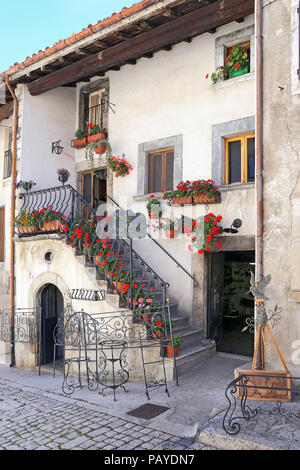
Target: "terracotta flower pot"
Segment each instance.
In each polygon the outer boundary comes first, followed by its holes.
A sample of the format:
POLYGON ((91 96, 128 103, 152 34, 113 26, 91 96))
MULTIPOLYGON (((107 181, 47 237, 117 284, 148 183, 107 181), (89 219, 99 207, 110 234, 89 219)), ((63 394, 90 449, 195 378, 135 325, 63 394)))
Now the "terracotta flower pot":
POLYGON ((159 213, 155 212, 148 212, 150 220, 151 219, 158 219, 159 217, 159 213))
POLYGON ((87 139, 88 143, 93 142, 97 142, 101 140, 105 140, 103 139, 105 138, 103 133, 96 133, 98 134, 91 135, 87 137, 87 139))
POLYGON ((163 339, 163 333, 159 330, 154 329, 153 332, 158 338, 163 339))
MULTIPOLYGON (((167 345, 166 348, 166 352, 168 357, 173 357, 173 349, 171 345, 167 345)), ((174 355, 177 356, 178 356, 179 350, 179 346, 174 346, 174 355)))
POLYGON ((84 148, 86 146, 87 142, 86 138, 82 138, 84 139, 77 140, 79 139, 73 140, 73 144, 74 148, 84 148))
POLYGON ((165 230, 165 235, 166 233, 167 238, 174 239, 175 237, 175 230, 173 229, 169 230, 165 230))
POLYGON ((105 153, 106 151, 106 145, 103 144, 103 145, 95 147, 95 153, 97 154, 101 154, 101 155, 105 153))
POLYGON ((141 316, 142 320, 148 323, 151 323, 151 316, 146 314, 141 314, 141 316))
POLYGON ((130 286, 130 284, 124 284, 123 286, 123 282, 117 282, 119 283, 113 282, 113 284, 119 292, 123 294, 124 295, 126 293, 130 286))

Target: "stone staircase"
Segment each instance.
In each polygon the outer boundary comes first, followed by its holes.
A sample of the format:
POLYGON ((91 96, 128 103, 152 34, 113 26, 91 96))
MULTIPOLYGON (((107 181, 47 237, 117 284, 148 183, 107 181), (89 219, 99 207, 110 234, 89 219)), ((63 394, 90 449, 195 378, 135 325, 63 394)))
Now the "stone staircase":
MULTIPOLYGON (((173 330, 173 334, 179 336, 182 340, 182 344, 180 347, 179 354, 177 358, 177 371, 178 375, 182 375, 186 371, 200 364, 211 357, 216 353, 216 346, 214 340, 204 339, 203 330, 193 327, 190 323, 190 318, 178 311, 176 303, 171 302, 170 307, 173 330)), ((119 296, 110 285, 109 281, 101 279, 98 270, 93 264, 89 262, 88 258, 79 251, 75 251, 75 256, 78 262, 85 267, 85 271, 89 277, 98 287, 107 291, 107 301, 116 309, 125 308, 119 296)), ((173 359, 169 359, 169 368, 173 362, 173 359)), ((175 378, 175 374, 173 370, 173 378, 175 378)))

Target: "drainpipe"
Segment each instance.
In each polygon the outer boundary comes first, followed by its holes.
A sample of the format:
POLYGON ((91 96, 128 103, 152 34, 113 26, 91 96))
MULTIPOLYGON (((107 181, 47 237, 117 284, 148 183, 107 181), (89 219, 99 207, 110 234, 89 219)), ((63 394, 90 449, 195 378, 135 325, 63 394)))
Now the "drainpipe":
MULTIPOLYGON (((263 242, 264 244, 263 235, 263 37, 262 33, 263 27, 263 0, 256 0, 256 9, 255 13, 256 29, 256 204, 257 216, 256 239, 256 282, 263 280, 263 242)), ((257 362, 252 366, 259 370, 263 369, 263 365, 261 337, 258 339, 257 362)), ((255 342, 256 344, 257 339, 256 337, 255 342)))
POLYGON ((10 92, 13 98, 14 102, 14 112, 13 135, 12 169, 11 188, 11 214, 10 237, 10 298, 11 320, 10 324, 11 328, 11 360, 10 367, 15 367, 15 359, 14 334, 14 297, 15 285, 14 281, 15 275, 15 271, 14 260, 15 256, 14 233, 15 205, 15 193, 16 171, 17 136, 18 116, 18 100, 10 83, 8 75, 5 76, 6 85, 10 92))
POLYGON ((256 280, 259 281, 263 278, 263 37, 262 33, 263 25, 263 9, 262 0, 256 0, 256 193, 257 215, 256 251, 256 280))

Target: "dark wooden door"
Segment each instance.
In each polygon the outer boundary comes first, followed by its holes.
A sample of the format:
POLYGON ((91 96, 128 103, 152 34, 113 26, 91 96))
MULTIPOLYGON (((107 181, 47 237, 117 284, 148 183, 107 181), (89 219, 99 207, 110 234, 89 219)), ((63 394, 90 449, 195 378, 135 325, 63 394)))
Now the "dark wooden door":
POLYGON ((209 338, 215 339, 216 343, 218 343, 222 340, 223 332, 223 299, 224 277, 224 262, 225 260, 224 253, 218 252, 220 253, 211 253, 209 256, 209 279, 208 302, 208 334, 209 338))
POLYGON ((5 209, 6 208, 2 207, 0 209, 0 262, 4 262, 4 258, 5 242, 5 209))
POLYGON ((56 286, 48 283, 43 290, 41 296, 41 364, 47 364, 53 361, 53 353, 54 347, 53 332, 58 320, 59 316, 63 315, 63 297, 61 293, 56 286))
POLYGON ((82 192, 84 200, 91 206, 96 209, 100 203, 105 201, 106 197, 106 179, 100 179, 97 171, 93 172, 86 172, 82 174, 82 192))

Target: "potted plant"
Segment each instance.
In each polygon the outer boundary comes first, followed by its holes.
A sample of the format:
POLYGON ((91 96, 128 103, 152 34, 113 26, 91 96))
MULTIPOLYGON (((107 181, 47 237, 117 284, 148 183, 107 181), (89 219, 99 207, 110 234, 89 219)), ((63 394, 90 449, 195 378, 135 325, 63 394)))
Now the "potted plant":
POLYGON ((76 133, 75 131, 75 138, 72 142, 74 147, 78 149, 82 148, 86 146, 87 140, 86 135, 84 131, 80 129, 77 129, 76 133))
POLYGON ((58 179, 63 185, 67 182, 70 175, 70 174, 69 170, 62 168, 57 170, 58 178, 58 179))
POLYGON ((217 190, 214 184, 213 180, 199 180, 191 182, 191 193, 193 197, 193 203, 198 204, 204 204, 221 202, 221 194, 217 190))
POLYGON ((192 204, 193 201, 190 187, 191 183, 190 181, 186 181, 186 182, 181 181, 177 186, 176 190, 172 190, 170 191, 164 192, 164 199, 171 199, 172 203, 172 204, 176 205, 178 204, 179 205, 192 204))
MULTIPOLYGON (((182 339, 178 336, 174 335, 173 337, 174 353, 175 356, 178 356, 179 350, 180 347, 182 343, 182 339)), ((167 342, 166 351, 168 357, 173 357, 173 353, 172 340, 171 336, 170 336, 167 342)))
POLYGON ((108 154, 106 155, 111 155, 111 148, 110 143, 106 140, 103 140, 99 141, 93 141, 88 143, 86 147, 86 151, 85 156, 86 158, 89 162, 91 167, 93 168, 94 166, 94 153, 102 154, 102 152, 108 154))
POLYGON ((225 66, 227 69, 230 78, 244 74, 249 73, 249 60, 248 55, 241 46, 237 45, 232 47, 232 51, 229 56, 225 60, 225 66))
POLYGON ((23 234, 24 233, 30 233, 35 231, 36 229, 36 217, 34 213, 26 213, 25 211, 21 211, 17 218, 15 220, 15 225, 18 227, 19 233, 23 234))
POLYGON ((121 159, 119 156, 117 157, 110 155, 107 157, 108 167, 115 173, 115 177, 119 177, 120 176, 124 177, 125 175, 129 175, 131 169, 132 170, 133 169, 131 165, 125 158, 125 154, 123 154, 121 159))
POLYGON ((17 189, 22 188, 27 192, 31 190, 34 185, 36 185, 36 183, 32 181, 24 181, 20 180, 22 181, 15 183, 15 188, 17 189))
POLYGON ((87 139, 88 143, 93 142, 101 142, 102 140, 106 141, 107 139, 107 130, 105 129, 101 130, 100 126, 95 124, 90 123, 88 124, 88 128, 87 139))
POLYGON ((160 222, 158 225, 158 229, 163 229, 167 238, 174 239, 175 237, 175 231, 177 227, 178 223, 178 219, 162 218, 161 217, 160 222))
POLYGON ((150 200, 147 205, 148 214, 150 219, 155 219, 159 218, 161 214, 160 203, 158 199, 156 199, 154 195, 150 195, 150 200))
POLYGON ((238 45, 236 45, 231 47, 231 52, 225 60, 224 66, 217 67, 216 72, 211 74, 211 79, 214 85, 221 80, 225 80, 244 74, 249 73, 249 58, 247 53, 244 48, 238 45))

